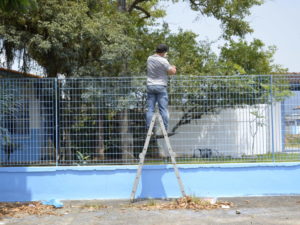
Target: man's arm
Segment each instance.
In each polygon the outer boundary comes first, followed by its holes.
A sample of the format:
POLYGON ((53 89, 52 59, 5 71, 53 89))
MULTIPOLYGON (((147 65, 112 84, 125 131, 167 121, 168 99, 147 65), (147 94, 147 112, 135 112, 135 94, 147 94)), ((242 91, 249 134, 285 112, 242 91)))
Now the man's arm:
POLYGON ((172 65, 170 69, 166 72, 168 72, 168 75, 175 75, 176 73, 176 66, 172 65))

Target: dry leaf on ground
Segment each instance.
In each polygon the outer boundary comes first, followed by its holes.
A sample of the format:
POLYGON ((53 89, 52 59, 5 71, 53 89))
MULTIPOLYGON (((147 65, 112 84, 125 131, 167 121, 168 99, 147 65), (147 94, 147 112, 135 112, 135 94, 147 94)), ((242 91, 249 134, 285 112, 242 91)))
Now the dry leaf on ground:
POLYGON ((0 219, 4 217, 17 217, 23 215, 57 215, 57 213, 53 211, 56 209, 52 206, 48 205, 43 205, 42 203, 38 202, 34 202, 22 203, 19 202, 15 203, 0 203, 0 219))
POLYGON ((171 210, 176 209, 184 209, 201 210, 205 210, 221 208, 229 208, 233 206, 234 205, 230 202, 222 201, 217 201, 217 202, 213 204, 206 200, 205 200, 198 198, 187 196, 180 198, 168 203, 156 203, 152 201, 151 203, 140 205, 134 206, 134 207, 145 210, 156 209, 167 209, 171 210))

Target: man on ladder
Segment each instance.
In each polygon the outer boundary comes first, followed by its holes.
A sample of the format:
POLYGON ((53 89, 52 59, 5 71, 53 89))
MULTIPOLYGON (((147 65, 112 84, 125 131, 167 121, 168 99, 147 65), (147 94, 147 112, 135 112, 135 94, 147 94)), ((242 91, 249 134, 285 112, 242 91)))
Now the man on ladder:
POLYGON ((169 117, 168 108, 168 95, 167 91, 168 75, 172 75, 176 74, 176 67, 170 64, 166 58, 168 50, 168 46, 164 44, 159 44, 156 49, 156 54, 148 57, 147 64, 147 104, 148 110, 146 115, 147 135, 143 150, 140 156, 140 160, 138 168, 131 195, 131 201, 135 200, 134 199, 135 195, 141 174, 142 168, 149 143, 156 118, 158 118, 171 159, 180 188, 183 196, 185 196, 184 188, 180 177, 178 169, 176 165, 175 154, 172 149, 170 143, 167 132, 168 126, 169 117), (159 111, 160 115, 155 113, 155 106, 158 102, 159 111))
POLYGON ((168 75, 176 75, 176 67, 168 62, 167 58, 168 46, 164 44, 161 44, 157 46, 155 54, 148 57, 147 64, 147 106, 148 110, 146 114, 146 118, 147 130, 149 129, 152 118, 155 112, 155 106, 158 102, 159 111, 164 123, 166 130, 168 130, 168 122, 169 118, 168 105, 168 96, 167 89, 168 79, 168 75))

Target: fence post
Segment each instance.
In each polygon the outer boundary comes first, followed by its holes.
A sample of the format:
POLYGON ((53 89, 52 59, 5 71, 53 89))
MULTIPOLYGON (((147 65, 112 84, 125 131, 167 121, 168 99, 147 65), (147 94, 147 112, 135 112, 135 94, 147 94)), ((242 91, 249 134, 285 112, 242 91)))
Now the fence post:
POLYGON ((54 82, 55 100, 55 137, 56 155, 56 166, 58 166, 59 150, 59 122, 58 117, 59 109, 58 111, 59 103, 59 93, 58 82, 59 82, 58 78, 55 78, 54 82))
POLYGON ((270 141, 270 146, 272 150, 272 161, 275 162, 275 156, 274 145, 275 147, 274 138, 274 117, 273 100, 273 77, 274 76, 270 75, 270 103, 271 107, 270 112, 271 116, 270 114, 270 131, 271 129, 270 136, 271 134, 270 141))

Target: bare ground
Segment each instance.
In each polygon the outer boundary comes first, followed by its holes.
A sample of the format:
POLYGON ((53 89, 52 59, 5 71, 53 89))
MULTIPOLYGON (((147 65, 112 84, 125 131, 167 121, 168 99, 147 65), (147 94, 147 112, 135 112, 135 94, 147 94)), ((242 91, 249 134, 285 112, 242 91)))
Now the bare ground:
MULTIPOLYGON (((237 225, 257 224, 266 225, 300 225, 300 196, 279 196, 277 197, 254 197, 232 198, 220 198, 218 207, 214 207, 202 209, 195 207, 188 207, 191 202, 179 201, 180 207, 174 209, 174 201, 166 200, 141 200, 132 204, 128 201, 124 200, 99 201, 101 200, 85 201, 64 201, 64 207, 59 209, 41 205, 37 203, 28 203, 23 209, 17 208, 16 213, 10 214, 8 213, 4 214, 3 208, 0 207, 0 214, 2 211, 2 217, 0 220, 0 224, 15 225, 39 224, 40 225, 124 225, 157 225, 197 225, 201 224, 216 225, 224 224, 237 225)), ((10 210, 14 209, 12 204, 10 210)))

